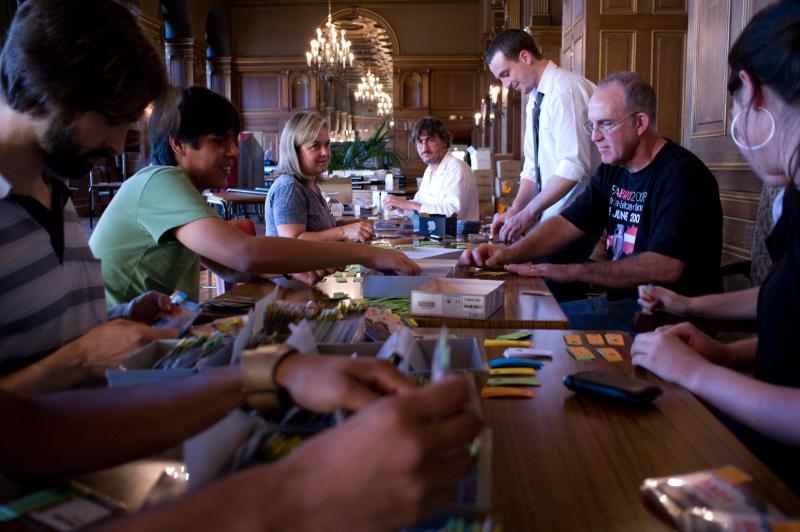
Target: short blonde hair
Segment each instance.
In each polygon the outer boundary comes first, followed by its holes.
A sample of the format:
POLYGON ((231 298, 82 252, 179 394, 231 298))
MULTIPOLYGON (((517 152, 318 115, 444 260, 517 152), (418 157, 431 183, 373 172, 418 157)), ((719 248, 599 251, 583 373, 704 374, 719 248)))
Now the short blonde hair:
POLYGON ((276 171, 277 175, 289 174, 310 181, 315 180, 321 176, 305 174, 302 169, 299 157, 299 150, 302 145, 316 139, 322 129, 329 127, 324 119, 318 114, 310 112, 298 112, 284 126, 279 143, 279 163, 276 171))

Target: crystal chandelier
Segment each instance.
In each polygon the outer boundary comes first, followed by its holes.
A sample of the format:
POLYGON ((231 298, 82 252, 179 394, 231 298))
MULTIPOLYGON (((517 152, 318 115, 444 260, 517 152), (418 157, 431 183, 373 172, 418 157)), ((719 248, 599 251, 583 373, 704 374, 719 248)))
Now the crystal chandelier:
POLYGON ((351 42, 345 39, 345 29, 338 30, 332 21, 330 0, 329 0, 327 21, 323 28, 316 28, 316 37, 310 41, 310 50, 306 52, 307 66, 314 72, 324 76, 341 73, 346 68, 353 66, 354 54, 350 52, 351 42))
POLYGON ((378 101, 377 106, 377 112, 378 116, 391 115, 393 107, 392 102, 392 98, 386 93, 382 93, 378 101))
POLYGON ((366 75, 361 77, 361 81, 358 85, 354 93, 354 98, 358 101, 366 101, 373 102, 379 99, 383 93, 383 85, 378 80, 374 74, 373 75, 369 69, 366 75))

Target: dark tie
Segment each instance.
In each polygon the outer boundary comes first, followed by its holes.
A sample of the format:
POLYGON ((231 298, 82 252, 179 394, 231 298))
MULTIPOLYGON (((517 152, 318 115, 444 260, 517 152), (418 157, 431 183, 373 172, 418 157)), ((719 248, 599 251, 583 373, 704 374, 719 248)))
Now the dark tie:
POLYGON ((532 129, 534 136, 534 155, 537 180, 538 192, 541 192, 542 188, 542 181, 539 162, 539 118, 541 109, 541 105, 544 95, 543 93, 537 91, 535 98, 535 103, 532 115, 532 129))

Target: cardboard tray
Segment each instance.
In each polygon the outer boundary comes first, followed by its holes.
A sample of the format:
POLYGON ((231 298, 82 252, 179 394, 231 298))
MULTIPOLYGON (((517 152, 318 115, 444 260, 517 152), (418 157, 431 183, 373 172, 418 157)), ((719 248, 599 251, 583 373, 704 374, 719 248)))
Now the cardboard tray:
MULTIPOLYGON (((169 381, 190 376, 198 372, 198 368, 152 369, 154 364, 171 349, 179 343, 179 339, 171 339, 167 340, 155 340, 138 350, 121 365, 121 369, 107 369, 105 375, 109 387, 119 387, 169 381)), ((229 350, 224 350, 222 356, 218 356, 209 360, 203 369, 224 366, 228 364, 230 354, 229 350), (227 351, 228 357, 223 356, 227 351)))
MULTIPOLYGON (((475 338, 459 338, 447 340, 450 347, 451 369, 465 371, 477 371, 486 370, 481 357, 481 351, 475 338)), ((319 344, 318 349, 321 354, 350 355, 355 351, 359 357, 374 357, 383 345, 379 342, 371 342, 369 343, 337 344, 319 344)), ((438 341, 434 340, 419 340, 418 343, 429 366, 438 341)))
POLYGON ((451 278, 453 279, 436 279, 422 285, 411 291, 411 315, 477 319, 486 319, 504 305, 503 281, 451 278))

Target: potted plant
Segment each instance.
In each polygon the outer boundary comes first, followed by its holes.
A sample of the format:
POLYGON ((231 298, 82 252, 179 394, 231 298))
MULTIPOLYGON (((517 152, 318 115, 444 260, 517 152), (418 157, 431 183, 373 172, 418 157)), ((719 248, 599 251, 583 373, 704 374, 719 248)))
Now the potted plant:
POLYGON ((389 125, 388 117, 367 140, 361 140, 356 131, 356 139, 348 144, 344 142, 341 146, 333 147, 328 169, 333 170, 375 168, 389 168, 399 166, 402 160, 398 153, 389 147, 392 137, 389 125))

